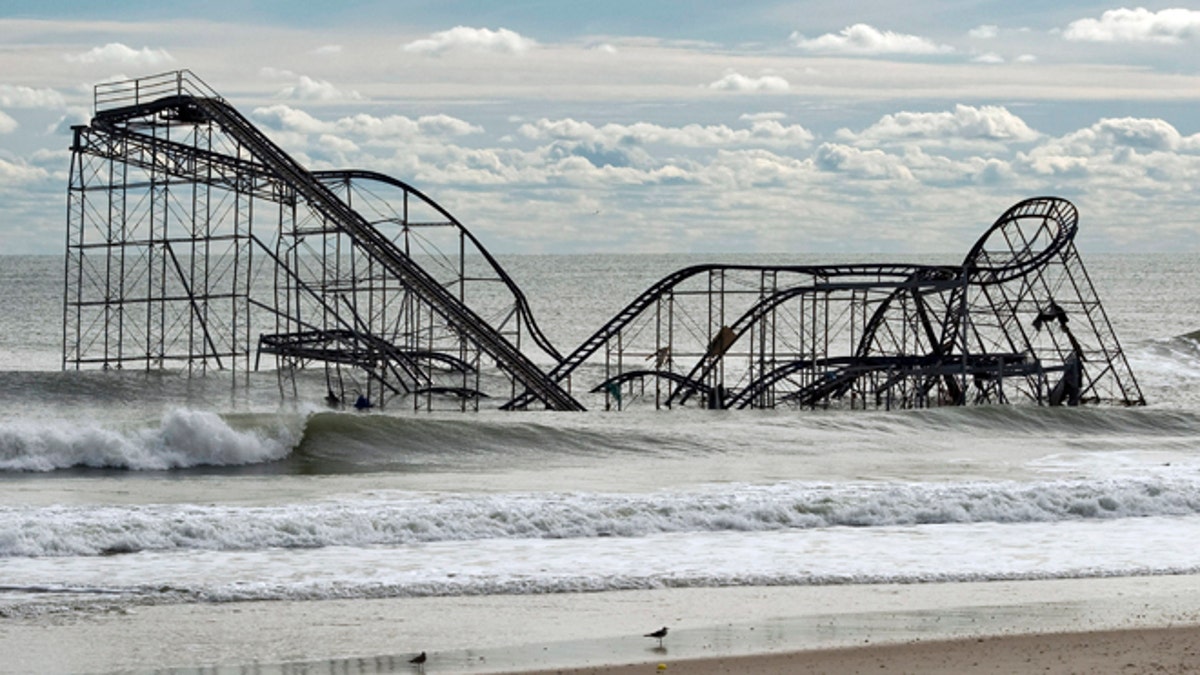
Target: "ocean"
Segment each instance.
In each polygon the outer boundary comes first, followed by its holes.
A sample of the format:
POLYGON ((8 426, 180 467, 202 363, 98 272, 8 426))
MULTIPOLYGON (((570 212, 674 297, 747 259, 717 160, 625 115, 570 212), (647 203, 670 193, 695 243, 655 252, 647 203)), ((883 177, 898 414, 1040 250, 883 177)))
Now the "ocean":
MULTIPOLYGON (((162 372, 61 371, 62 259, 55 257, 0 257, 0 616, 79 615, 151 605, 254 601, 429 597, 726 586, 788 586, 1168 575, 1200 572, 1200 407, 1200 301, 1196 255, 1082 256, 1147 400, 1145 407, 1048 408, 1031 404, 912 410, 664 410, 525 412, 414 413, 399 406, 362 412, 329 409, 318 397, 281 397, 275 374, 261 371, 235 387, 219 373, 193 378, 162 372)), ((561 350, 569 351, 629 299, 664 273, 709 257, 613 256, 508 256, 500 259, 525 290, 542 327, 561 350)), ((952 255, 904 261, 942 263, 952 255)))

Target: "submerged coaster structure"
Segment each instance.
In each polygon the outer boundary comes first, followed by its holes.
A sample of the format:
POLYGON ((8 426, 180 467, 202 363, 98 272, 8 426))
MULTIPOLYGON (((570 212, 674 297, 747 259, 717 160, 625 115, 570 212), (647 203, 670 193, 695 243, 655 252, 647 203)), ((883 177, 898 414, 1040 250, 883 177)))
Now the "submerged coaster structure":
POLYGON ((370 171, 309 171, 189 70, 97 85, 92 123, 74 128, 68 205, 63 324, 63 369, 165 370, 194 375, 229 373, 236 385, 260 370, 273 370, 284 395, 303 396, 317 382, 330 404, 437 410, 626 408, 692 406, 711 408, 908 408, 1029 401, 1041 405, 1144 404, 1144 398, 1074 245, 1079 213, 1067 200, 1051 197, 1028 198, 1009 209, 988 229, 959 265, 697 265, 673 272, 645 290, 570 352, 561 353, 538 326, 524 293, 479 240, 439 204, 401 180, 370 171))

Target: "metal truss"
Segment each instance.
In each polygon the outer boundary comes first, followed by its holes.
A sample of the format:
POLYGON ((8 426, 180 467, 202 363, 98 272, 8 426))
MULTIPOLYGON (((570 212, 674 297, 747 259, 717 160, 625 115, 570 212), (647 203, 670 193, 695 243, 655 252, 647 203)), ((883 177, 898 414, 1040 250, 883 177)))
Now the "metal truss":
POLYGON ((329 402, 401 405, 417 410, 476 409, 487 399, 505 409, 583 410, 585 402, 610 409, 696 405, 711 408, 900 408, 1028 401, 1051 405, 1102 402, 1141 404, 1144 399, 1074 245, 1078 216, 1072 204, 1050 196, 1022 201, 1000 217, 959 265, 695 266, 676 271, 646 290, 566 356, 539 329, 522 291, 481 243, 439 204, 400 180, 369 171, 307 171, 191 72, 176 72, 97 86, 92 124, 75 128, 69 187, 63 321, 63 368, 162 369, 197 374, 218 370, 246 380, 269 356, 284 394, 298 395, 307 372, 318 372, 329 402))

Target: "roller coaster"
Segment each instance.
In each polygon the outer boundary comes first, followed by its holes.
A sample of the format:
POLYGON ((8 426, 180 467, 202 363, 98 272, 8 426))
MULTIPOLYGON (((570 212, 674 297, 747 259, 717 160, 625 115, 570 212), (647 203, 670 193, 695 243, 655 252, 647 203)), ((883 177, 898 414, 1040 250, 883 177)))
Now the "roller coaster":
POLYGON ((220 371, 246 382, 259 370, 272 370, 283 394, 302 397, 316 380, 331 404, 387 405, 422 410, 477 410, 484 405, 510 410, 700 406, 706 408, 909 408, 1027 401, 1043 405, 1144 404, 1143 396, 1074 244, 1079 213, 1063 198, 1041 197, 1021 201, 999 217, 958 265, 857 264, 839 265, 704 264, 677 270, 648 287, 565 356, 539 327, 525 295, 496 258, 448 211, 404 181, 371 171, 309 171, 190 71, 174 72, 96 85, 91 124, 74 127, 68 203, 63 322, 63 368, 167 370, 194 375, 220 371))

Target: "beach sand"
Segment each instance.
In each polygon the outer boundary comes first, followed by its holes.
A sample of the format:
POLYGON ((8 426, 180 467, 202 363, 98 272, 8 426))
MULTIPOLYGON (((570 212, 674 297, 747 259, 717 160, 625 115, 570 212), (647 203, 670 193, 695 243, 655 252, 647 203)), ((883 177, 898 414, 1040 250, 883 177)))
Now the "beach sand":
POLYGON ((1092 674, 1189 673, 1200 672, 1200 630, 1192 627, 1080 633, 1009 636, 909 643, 750 656, 676 661, 659 665, 650 663, 608 667, 547 670, 528 675, 570 674, 644 675, 649 673, 703 675, 753 673, 766 675, 819 674, 908 673, 926 675, 955 675, 967 673, 1021 674, 1028 673, 1083 673, 1092 674))
POLYGON ((335 673, 417 672, 407 661, 421 650, 430 654, 425 673, 815 673, 1200 672, 1200 576, 1154 576, 1148 577, 918 584, 676 589, 571 594, 171 605, 0 618, 0 673, 335 673), (663 626, 671 630, 662 645, 642 635, 663 626))

